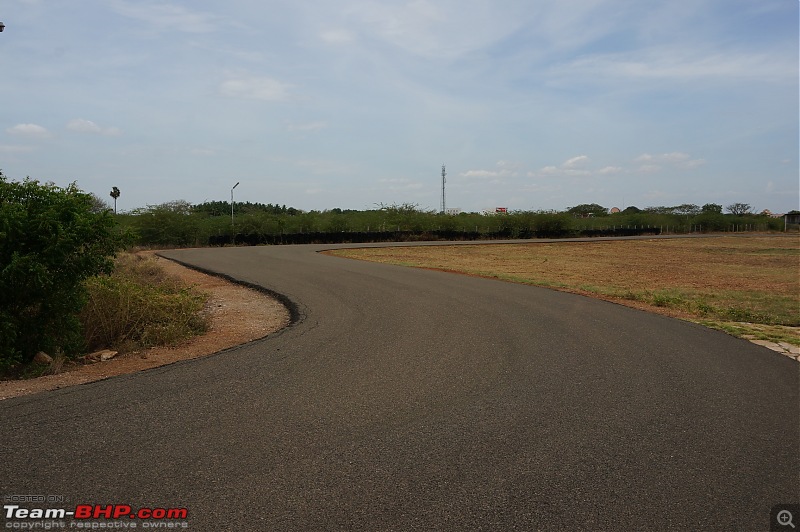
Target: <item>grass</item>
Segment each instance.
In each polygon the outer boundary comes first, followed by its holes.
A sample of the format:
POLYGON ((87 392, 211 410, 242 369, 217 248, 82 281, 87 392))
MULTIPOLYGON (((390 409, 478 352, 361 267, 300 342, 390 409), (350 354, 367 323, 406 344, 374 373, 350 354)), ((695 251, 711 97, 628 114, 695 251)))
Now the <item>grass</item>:
POLYGON ((580 293, 686 319, 742 337, 800 344, 800 237, 775 235, 751 237, 724 236, 694 239, 674 239, 474 245, 345 249, 329 252, 343 257, 449 271, 580 293))
MULTIPOLYGON (((168 275, 154 260, 132 253, 122 253, 117 258, 114 271, 111 275, 94 277, 86 280, 87 302, 78 316, 82 325, 87 352, 103 349, 111 349, 123 353, 154 346, 174 345, 187 338, 204 333, 208 330, 210 319, 204 311, 209 296, 168 275)), ((30 363, 16 366, 0 375, 1 379, 25 379, 59 373, 66 367, 75 365, 75 361, 65 357, 59 350, 52 354, 53 361, 48 364, 30 363)))
POLYGON ((208 329, 209 320, 203 311, 209 295, 200 292, 172 277, 168 276, 155 260, 130 253, 118 256, 115 270, 112 275, 92 278, 87 283, 89 298, 80 316, 84 331, 86 345, 91 351, 108 348, 123 352, 160 345, 173 345, 189 337, 201 334, 208 329))

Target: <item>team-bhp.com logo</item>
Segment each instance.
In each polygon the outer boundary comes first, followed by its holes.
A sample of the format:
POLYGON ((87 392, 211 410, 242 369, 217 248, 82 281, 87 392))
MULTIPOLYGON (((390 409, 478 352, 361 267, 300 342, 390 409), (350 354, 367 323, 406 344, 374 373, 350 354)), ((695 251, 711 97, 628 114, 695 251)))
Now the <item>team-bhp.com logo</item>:
POLYGON ((43 528, 78 528, 82 529, 115 528, 187 528, 188 508, 145 508, 135 509, 127 504, 95 505, 79 504, 72 509, 58 508, 24 508, 14 504, 5 504, 3 508, 6 521, 5 528, 10 529, 43 528), (32 520, 50 524, 50 526, 28 526, 32 520))

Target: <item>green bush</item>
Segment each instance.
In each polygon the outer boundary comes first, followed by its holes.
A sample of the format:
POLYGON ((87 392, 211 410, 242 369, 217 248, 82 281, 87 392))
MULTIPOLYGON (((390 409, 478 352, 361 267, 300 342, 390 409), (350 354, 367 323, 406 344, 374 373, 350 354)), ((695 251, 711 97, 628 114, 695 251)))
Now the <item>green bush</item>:
POLYGON ((40 350, 50 353, 60 351, 67 355, 78 353, 82 346, 82 334, 77 316, 85 301, 84 280, 97 274, 111 272, 115 252, 122 247, 122 236, 115 230, 113 215, 108 211, 93 212, 93 197, 79 190, 74 183, 65 188, 27 178, 22 182, 10 181, 0 172, 0 371, 27 362, 40 350))

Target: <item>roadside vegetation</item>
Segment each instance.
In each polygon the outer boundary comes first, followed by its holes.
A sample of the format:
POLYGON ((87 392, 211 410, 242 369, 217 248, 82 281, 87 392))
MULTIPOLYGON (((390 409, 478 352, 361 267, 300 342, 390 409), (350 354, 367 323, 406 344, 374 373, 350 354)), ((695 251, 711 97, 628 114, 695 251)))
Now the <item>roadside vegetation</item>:
POLYGON ((458 272, 585 294, 687 319, 743 337, 800 344, 800 236, 738 236, 679 239, 558 243, 506 244, 494 246, 472 246, 369 248, 338 250, 328 253, 349 258, 458 272))
POLYGON ((629 207, 621 212, 610 214, 608 208, 594 204, 578 205, 562 211, 517 211, 501 214, 475 212, 446 215, 410 204, 377 205, 375 209, 362 211, 335 209, 320 211, 303 211, 290 207, 258 203, 235 203, 233 220, 230 203, 221 201, 193 205, 184 201, 175 201, 131 211, 117 216, 119 223, 132 234, 137 245, 156 247, 198 246, 252 243, 354 242, 399 239, 413 240, 554 237, 565 237, 582 235, 621 234, 627 231, 669 234, 727 232, 784 231, 784 220, 764 213, 756 215, 748 204, 738 203, 724 207, 718 204, 647 207, 643 209, 629 207))
POLYGON ((205 297, 165 277, 154 264, 119 252, 132 242, 131 234, 120 229, 110 209, 98 204, 98 199, 79 190, 75 184, 63 188, 29 179, 19 182, 10 180, 0 172, 0 378, 34 376, 49 371, 57 371, 65 362, 79 357, 90 349, 110 348, 124 350, 172 342, 205 329, 205 321, 201 313, 205 297), (50 358, 49 364, 33 362, 36 357, 40 360, 50 358))
POLYGON ((110 349, 126 352, 161 345, 174 345, 187 338, 204 333, 208 330, 209 320, 204 311, 209 296, 166 274, 153 258, 131 253, 122 253, 116 258, 114 271, 109 275, 101 275, 87 279, 85 285, 88 293, 87 302, 81 310, 80 315, 85 344, 89 350, 110 349))

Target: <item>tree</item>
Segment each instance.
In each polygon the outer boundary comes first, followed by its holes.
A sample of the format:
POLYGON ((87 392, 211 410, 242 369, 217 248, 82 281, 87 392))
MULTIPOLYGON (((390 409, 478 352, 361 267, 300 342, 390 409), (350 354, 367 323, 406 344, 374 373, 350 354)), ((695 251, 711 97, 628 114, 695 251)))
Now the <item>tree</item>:
POLYGON ((105 200, 96 195, 95 193, 90 194, 92 203, 91 208, 92 213, 98 213, 111 210, 111 207, 107 204, 105 200))
POLYGON ((642 212, 642 210, 635 206, 628 206, 622 211, 620 211, 624 214, 634 214, 642 212))
POLYGON ((118 197, 120 197, 120 190, 115 186, 113 187, 112 188, 112 192, 111 190, 110 195, 114 200, 114 212, 116 215, 117 211, 117 205, 116 205, 118 197))
POLYGON ((712 203, 708 203, 703 205, 701 209, 703 214, 721 214, 723 209, 722 205, 712 203))
POLYGON ((176 200, 157 205, 151 205, 145 208, 134 210, 135 217, 132 224, 138 235, 140 243, 147 245, 170 246, 196 245, 200 243, 201 237, 199 224, 203 218, 196 216, 191 216, 193 209, 192 205, 184 200, 176 200))
POLYGON ((682 204, 671 208, 673 213, 680 215, 692 216, 697 215, 701 213, 701 208, 694 204, 682 204))
POLYGON ((123 240, 109 211, 94 212, 92 195, 80 191, 74 183, 65 188, 27 178, 22 182, 9 181, 0 171, 0 369, 29 361, 40 350, 52 353, 59 349, 68 355, 77 352, 82 346, 81 328, 77 316, 85 300, 83 281, 89 277, 112 271, 115 252, 122 247, 123 240))
POLYGON ((569 208, 567 212, 574 215, 585 216, 604 216, 608 213, 608 209, 598 204, 582 204, 569 208))
POLYGON ((752 209, 750 205, 745 203, 734 203, 728 206, 727 205, 727 210, 732 214, 736 216, 740 216, 752 213, 752 209))

